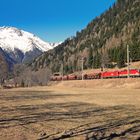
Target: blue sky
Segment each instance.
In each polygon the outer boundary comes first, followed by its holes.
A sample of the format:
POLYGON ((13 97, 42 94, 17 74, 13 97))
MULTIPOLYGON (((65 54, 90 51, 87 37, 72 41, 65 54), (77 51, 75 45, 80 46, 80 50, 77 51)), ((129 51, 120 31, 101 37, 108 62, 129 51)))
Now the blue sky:
POLYGON ((88 23, 97 16, 98 16, 109 8, 116 0, 0 0, 0 26, 13 26, 30 32, 33 33, 41 38, 46 41, 51 42, 56 42, 63 41, 68 37, 75 35, 76 31, 80 31, 81 29, 85 28, 88 23))

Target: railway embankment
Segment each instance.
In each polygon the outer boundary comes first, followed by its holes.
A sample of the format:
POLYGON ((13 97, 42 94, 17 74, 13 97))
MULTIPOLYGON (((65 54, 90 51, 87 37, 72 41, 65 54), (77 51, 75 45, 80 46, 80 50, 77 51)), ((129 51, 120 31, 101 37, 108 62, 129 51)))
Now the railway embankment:
POLYGON ((58 88, 68 88, 66 87, 71 88, 90 88, 94 89, 103 88, 109 89, 110 88, 121 88, 140 89, 140 78, 128 78, 130 79, 125 78, 121 78, 119 79, 102 79, 86 80, 77 80, 61 81, 54 81, 50 83, 50 86, 58 88))

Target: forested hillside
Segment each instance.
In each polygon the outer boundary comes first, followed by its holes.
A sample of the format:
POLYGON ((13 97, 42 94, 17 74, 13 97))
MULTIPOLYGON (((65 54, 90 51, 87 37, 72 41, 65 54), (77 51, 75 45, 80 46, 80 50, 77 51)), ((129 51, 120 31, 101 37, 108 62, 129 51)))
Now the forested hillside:
POLYGON ((91 68, 112 67, 116 67, 114 66, 123 67, 126 63, 126 45, 128 44, 130 47, 130 55, 132 61, 136 61, 140 60, 140 0, 118 0, 113 6, 109 8, 109 10, 104 13, 99 17, 97 17, 92 21, 88 24, 86 28, 79 32, 77 32, 76 36, 67 39, 60 45, 54 49, 47 52, 42 55, 33 61, 30 65, 34 71, 45 67, 50 68, 54 72, 59 72, 62 68, 62 63, 64 66, 64 72, 69 73, 73 72, 79 69, 81 61, 80 60, 83 56, 84 60, 84 68, 91 68))

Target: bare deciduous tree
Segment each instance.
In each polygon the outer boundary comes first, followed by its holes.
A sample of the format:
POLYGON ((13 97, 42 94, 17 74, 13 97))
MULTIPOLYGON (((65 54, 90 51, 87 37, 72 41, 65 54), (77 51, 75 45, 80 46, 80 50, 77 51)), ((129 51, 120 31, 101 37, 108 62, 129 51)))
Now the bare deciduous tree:
POLYGON ((6 62, 5 61, 1 55, 0 57, 0 85, 3 85, 6 78, 7 78, 8 72, 8 66, 6 62))
POLYGON ((21 73, 17 74, 19 73, 15 70, 15 75, 14 79, 19 85, 23 86, 23 85, 27 87, 34 86, 39 86, 37 85, 43 86, 47 85, 49 80, 50 80, 51 72, 50 70, 46 68, 40 69, 37 71, 32 71, 31 68, 27 67, 28 68, 24 68, 23 72, 22 70, 21 73))

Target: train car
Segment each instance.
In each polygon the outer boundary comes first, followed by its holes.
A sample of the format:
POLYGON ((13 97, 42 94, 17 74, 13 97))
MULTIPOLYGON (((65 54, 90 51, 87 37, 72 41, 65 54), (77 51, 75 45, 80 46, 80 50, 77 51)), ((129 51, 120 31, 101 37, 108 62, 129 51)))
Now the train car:
POLYGON ((119 78, 126 78, 128 75, 128 71, 126 69, 124 70, 119 71, 119 78))
POLYGON ((84 79, 100 79, 101 77, 101 73, 87 73, 89 74, 84 74, 84 79))
MULTIPOLYGON (((139 77, 140 75, 140 70, 136 69, 130 69, 129 72, 130 77, 139 77)), ((124 69, 126 70, 119 71, 119 77, 122 78, 126 78, 128 75, 128 70, 124 69)))
POLYGON ((78 74, 77 76, 77 80, 82 80, 82 74, 78 74))
POLYGON ((101 78, 105 79, 112 78, 118 78, 119 76, 119 71, 110 71, 108 72, 107 70, 106 72, 102 72, 101 74, 101 78))
POLYGON ((133 77, 139 77, 140 75, 140 70, 138 69, 130 69, 130 76, 133 77))
POLYGON ((64 82, 66 80, 68 80, 68 76, 66 75, 64 76, 63 77, 64 82))
POLYGON ((75 75, 68 75, 67 80, 77 80, 77 76, 75 75))
POLYGON ((62 81, 62 76, 58 76, 60 77, 57 77, 57 81, 62 81))

